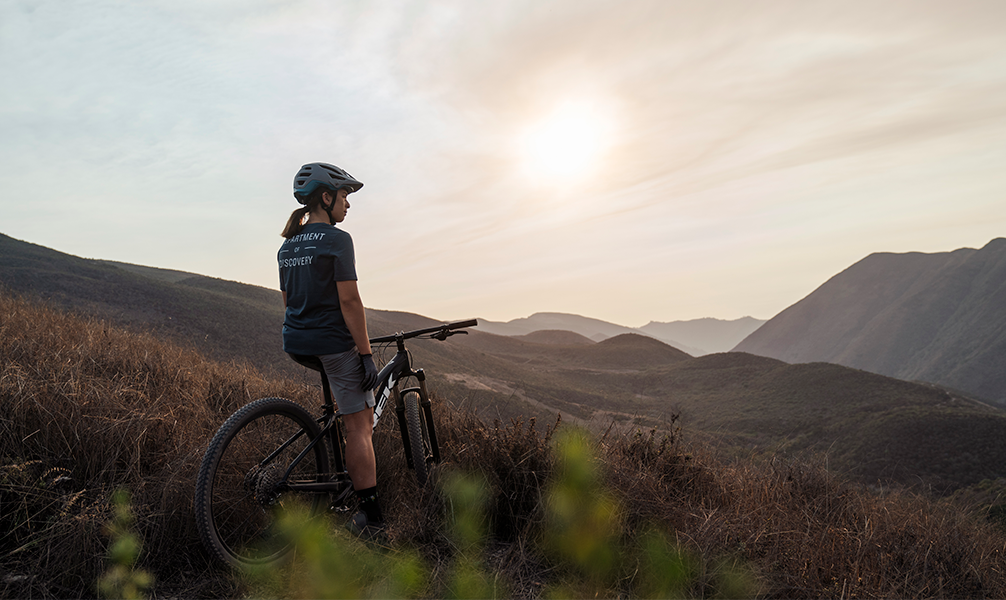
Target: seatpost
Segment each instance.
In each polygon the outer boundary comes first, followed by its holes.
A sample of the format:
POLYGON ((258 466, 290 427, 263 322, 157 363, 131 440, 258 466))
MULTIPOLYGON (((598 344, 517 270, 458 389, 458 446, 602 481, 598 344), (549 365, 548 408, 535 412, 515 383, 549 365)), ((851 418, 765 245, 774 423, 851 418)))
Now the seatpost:
POLYGON ((325 415, 331 415, 334 411, 334 404, 333 397, 328 379, 324 369, 322 369, 321 374, 322 385, 324 400, 323 410, 325 415))

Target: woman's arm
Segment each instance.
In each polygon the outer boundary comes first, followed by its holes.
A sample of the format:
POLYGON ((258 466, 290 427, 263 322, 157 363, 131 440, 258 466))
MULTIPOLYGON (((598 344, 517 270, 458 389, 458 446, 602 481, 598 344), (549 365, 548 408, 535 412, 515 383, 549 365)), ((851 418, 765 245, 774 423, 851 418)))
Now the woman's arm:
POLYGON ((357 280, 337 281, 336 284, 340 302, 340 306, 344 319, 356 345, 358 352, 363 355, 372 354, 367 327, 364 306, 358 290, 357 280))

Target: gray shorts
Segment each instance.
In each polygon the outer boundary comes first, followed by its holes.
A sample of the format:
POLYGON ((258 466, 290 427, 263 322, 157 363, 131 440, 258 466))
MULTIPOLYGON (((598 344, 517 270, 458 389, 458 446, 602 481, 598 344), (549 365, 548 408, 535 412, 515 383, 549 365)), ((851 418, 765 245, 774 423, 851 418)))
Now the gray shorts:
POLYGON ((319 356, 322 363, 340 413, 345 414, 352 414, 375 406, 375 398, 372 390, 362 391, 363 372, 358 352, 355 348, 346 352, 319 356))

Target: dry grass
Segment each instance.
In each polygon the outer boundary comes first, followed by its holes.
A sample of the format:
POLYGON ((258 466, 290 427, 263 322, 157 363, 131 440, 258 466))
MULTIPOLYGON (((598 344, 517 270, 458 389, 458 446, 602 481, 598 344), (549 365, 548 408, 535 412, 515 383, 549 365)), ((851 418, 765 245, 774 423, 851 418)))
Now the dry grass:
POLYGON ((139 513, 138 530, 146 541, 146 556, 158 563, 155 572, 174 572, 186 578, 206 569, 205 561, 193 550, 192 482, 207 440, 228 414, 253 398, 281 394, 299 401, 309 401, 308 390, 291 382, 269 382, 247 367, 209 362, 198 354, 143 335, 124 332, 99 321, 84 320, 9 297, 0 297, 0 400, 4 408, 0 421, 0 464, 4 533, 0 543, 7 585, 21 595, 93 595, 92 583, 100 572, 105 543, 101 525, 110 516, 109 496, 118 487, 130 488, 139 513))
POLYGON ((621 438, 607 446, 608 464, 620 466, 610 470, 611 485, 622 493, 634 521, 657 520, 676 532, 678 540, 704 557, 733 556, 753 566, 766 596, 786 598, 826 597, 897 598, 956 597, 960 598, 1003 597, 1006 593, 1006 539, 1002 530, 967 515, 949 505, 901 491, 874 493, 836 479, 820 464, 774 461, 770 463, 738 462, 722 463, 701 448, 691 454, 650 452, 647 441, 621 438))
MULTIPOLYGON (((240 596, 247 592, 201 552, 192 517, 193 482, 206 442, 227 415, 253 398, 282 395, 312 408, 318 403, 313 372, 302 381, 268 380, 244 365, 212 363, 193 351, 0 295, 0 524, 0 595, 7 597, 89 597, 102 572, 107 541, 102 527, 112 516, 109 498, 117 487, 131 490, 138 534, 146 542, 140 565, 156 576, 156 596, 240 596)), ((723 592, 713 584, 726 565, 743 565, 753 573, 763 597, 1006 597, 1006 539, 1002 532, 943 505, 901 492, 872 493, 837 480, 818 464, 724 461, 705 447, 686 448, 673 431, 599 436, 593 446, 604 482, 618 500, 621 544, 626 548, 613 589, 618 595, 633 596, 639 561, 630 549, 648 530, 661 529, 694 557, 697 571, 688 592, 703 597, 723 592)), ((558 425, 529 422, 485 423, 466 413, 443 408, 437 415, 446 466, 440 477, 456 470, 474 474, 488 490, 486 564, 515 596, 534 597, 569 571, 540 545, 546 523, 543 502, 557 466, 551 437, 558 425)), ((435 486, 420 491, 405 468, 395 426, 381 426, 376 437, 380 484, 395 544, 415 547, 435 574, 460 551, 448 533, 451 510, 435 486)))

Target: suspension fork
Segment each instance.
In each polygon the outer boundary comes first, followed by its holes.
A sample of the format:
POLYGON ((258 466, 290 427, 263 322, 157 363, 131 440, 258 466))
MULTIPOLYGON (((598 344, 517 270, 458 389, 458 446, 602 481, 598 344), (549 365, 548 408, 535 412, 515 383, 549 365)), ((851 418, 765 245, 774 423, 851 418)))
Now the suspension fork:
POLYGON ((398 384, 393 388, 393 395, 395 402, 395 410, 405 454, 408 468, 414 469, 414 464, 411 452, 411 445, 408 433, 407 420, 406 420, 404 403, 398 384))
POLYGON ((422 419, 425 423, 425 428, 429 438, 434 462, 440 463, 440 452, 432 414, 432 405, 427 390, 425 372, 421 369, 412 371, 411 375, 417 378, 419 385, 415 388, 409 388, 400 392, 397 385, 394 390, 394 394, 396 405, 396 412, 405 452, 409 468, 415 468, 412 459, 411 444, 409 439, 407 422, 405 415, 405 406, 401 396, 405 392, 416 391, 419 395, 419 406, 422 413, 422 419))
POLYGON ((424 414, 427 430, 431 444, 433 459, 436 463, 440 463, 440 451, 432 413, 432 404, 429 396, 427 390, 425 374, 421 368, 417 372, 417 378, 419 382, 420 394, 420 406, 424 414))

